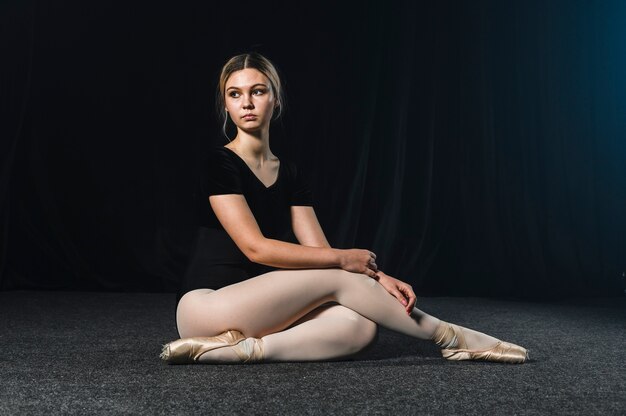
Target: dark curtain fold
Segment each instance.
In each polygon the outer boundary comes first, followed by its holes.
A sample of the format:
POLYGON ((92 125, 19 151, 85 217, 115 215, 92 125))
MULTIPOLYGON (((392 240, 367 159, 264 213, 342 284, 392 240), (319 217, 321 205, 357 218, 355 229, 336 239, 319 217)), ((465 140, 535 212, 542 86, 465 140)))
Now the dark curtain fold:
POLYGON ((2 4, 2 130, 0 288, 174 291, 185 267, 195 225, 194 186, 207 148, 226 143, 213 112, 214 89, 221 63, 235 53, 256 49, 276 61, 285 82, 288 104, 283 121, 272 127, 271 147, 278 156, 293 159, 312 172, 316 212, 332 246, 368 248, 377 253, 381 270, 411 283, 421 295, 552 296, 623 294, 626 265, 626 80, 625 5, 618 1, 499 2, 495 0, 427 2, 365 2, 353 10, 329 3, 301 4, 274 1, 267 10, 254 1, 236 6, 204 4, 53 2, 43 0, 2 4))

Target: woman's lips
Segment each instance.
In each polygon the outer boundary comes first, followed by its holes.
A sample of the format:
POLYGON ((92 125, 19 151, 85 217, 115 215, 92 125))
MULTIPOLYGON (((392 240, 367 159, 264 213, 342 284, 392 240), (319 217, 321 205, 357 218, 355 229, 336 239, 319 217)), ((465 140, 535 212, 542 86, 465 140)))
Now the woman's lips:
POLYGON ((247 120, 255 119, 257 116, 253 114, 247 114, 242 117, 247 120))

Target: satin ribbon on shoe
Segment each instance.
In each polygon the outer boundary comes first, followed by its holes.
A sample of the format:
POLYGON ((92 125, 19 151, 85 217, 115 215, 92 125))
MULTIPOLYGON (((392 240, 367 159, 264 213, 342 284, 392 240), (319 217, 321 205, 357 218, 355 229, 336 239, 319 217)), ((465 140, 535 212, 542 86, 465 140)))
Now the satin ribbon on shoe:
POLYGON ((498 341, 495 346, 484 350, 468 350, 461 327, 440 320, 440 323, 432 338, 434 342, 442 348, 442 355, 445 359, 458 361, 465 360, 480 360, 493 362, 510 363, 523 363, 529 359, 528 350, 518 345, 502 341, 498 341))

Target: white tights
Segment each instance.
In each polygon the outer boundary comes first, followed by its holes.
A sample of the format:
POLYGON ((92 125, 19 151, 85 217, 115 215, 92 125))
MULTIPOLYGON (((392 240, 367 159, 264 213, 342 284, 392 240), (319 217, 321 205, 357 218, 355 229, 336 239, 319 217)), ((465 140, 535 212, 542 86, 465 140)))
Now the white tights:
MULTIPOLYGON (((265 359, 269 361, 312 361, 336 359, 353 355, 371 343, 376 335, 376 324, 407 335, 430 340, 439 323, 438 319, 415 308, 409 317, 402 305, 375 280, 364 274, 350 272, 339 269, 302 269, 298 270, 276 270, 217 290, 199 289, 189 292, 182 297, 177 308, 177 323, 179 334, 182 338, 197 336, 214 336, 230 329, 240 330, 246 337, 261 338, 263 342, 265 359)), ((495 344, 496 338, 467 329, 466 340, 477 348, 495 344)), ((218 359, 219 354, 230 354, 226 351, 216 350, 212 359, 218 359)))

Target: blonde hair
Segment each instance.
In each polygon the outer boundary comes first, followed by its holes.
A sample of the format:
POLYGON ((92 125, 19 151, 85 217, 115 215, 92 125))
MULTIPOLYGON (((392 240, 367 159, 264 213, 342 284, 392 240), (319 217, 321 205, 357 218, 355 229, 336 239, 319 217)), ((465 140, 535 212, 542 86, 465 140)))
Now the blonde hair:
POLYGON ((283 90, 278 72, 275 66, 270 60, 258 53, 254 52, 237 55, 229 59, 223 66, 220 74, 218 88, 217 87, 216 106, 219 118, 222 122, 222 130, 225 136, 230 140, 226 132, 226 128, 228 120, 228 115, 225 106, 225 89, 227 81, 232 74, 237 71, 249 68, 256 69, 268 78, 273 93, 277 104, 277 108, 274 112, 272 119, 276 119, 280 117, 284 108, 285 100, 283 90))

